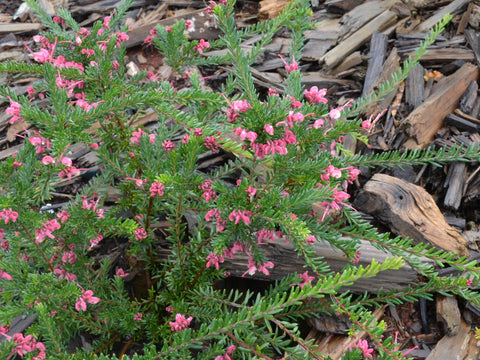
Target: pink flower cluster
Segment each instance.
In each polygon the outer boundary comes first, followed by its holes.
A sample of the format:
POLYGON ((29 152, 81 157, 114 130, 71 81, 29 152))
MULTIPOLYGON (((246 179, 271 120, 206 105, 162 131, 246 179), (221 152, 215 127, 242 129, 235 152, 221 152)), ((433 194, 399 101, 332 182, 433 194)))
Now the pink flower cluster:
POLYGON ((241 221, 242 221, 247 225, 249 225, 251 221, 252 212, 248 210, 242 210, 238 209, 240 210, 233 210, 230 214, 228 218, 230 221, 234 221, 235 224, 237 224, 241 221))
POLYGON ((199 44, 194 47, 193 50, 196 50, 200 53, 198 54, 202 54, 204 48, 208 48, 210 47, 210 43, 209 42, 204 40, 205 39, 200 39, 199 44))
POLYGON ((82 289, 82 294, 77 300, 75 305, 75 309, 79 312, 82 311, 86 311, 87 307, 87 303, 92 304, 96 304, 101 300, 97 297, 93 296, 93 292, 92 290, 88 290, 86 291, 82 289))
POLYGON ((375 351, 371 348, 369 348, 368 342, 365 340, 360 339, 359 341, 353 344, 353 348, 351 345, 350 348, 351 349, 360 349, 364 358, 372 358, 372 352, 375 351))
POLYGON ((211 180, 207 179, 203 181, 203 182, 199 187, 203 192, 202 196, 205 200, 206 203, 213 199, 217 199, 218 197, 217 193, 213 190, 211 180))
POLYGON ((10 106, 4 111, 8 114, 13 116, 12 117, 9 122, 10 124, 14 124, 17 120, 20 120, 24 118, 20 116, 20 113, 21 107, 19 103, 13 100, 9 97, 8 98, 10 101, 10 106))
POLYGON ((314 86, 310 88, 310 90, 305 89, 304 93, 306 98, 309 103, 313 104, 317 103, 321 103, 325 104, 329 102, 328 101, 325 97, 327 93, 327 89, 321 89, 319 90, 317 86, 314 86))
POLYGON ((10 208, 8 209, 4 208, 1 212, 0 210, 0 219, 4 219, 6 225, 9 221, 16 222, 18 218, 19 215, 18 212, 14 211, 10 208))
POLYGON ((188 328, 193 318, 191 317, 186 318, 185 315, 183 315, 179 313, 177 313, 175 317, 175 322, 169 322, 169 323, 171 327, 171 331, 180 331, 184 330, 188 328))
POLYGON ((221 211, 216 209, 210 209, 205 216, 205 220, 207 221, 211 221, 216 218, 216 230, 219 232, 225 230, 226 220, 221 218, 221 211))
POLYGON ((41 342, 39 342, 31 335, 24 336, 22 333, 17 333, 12 336, 8 335, 2 331, 1 335, 6 336, 8 340, 12 340, 15 345, 12 350, 11 354, 6 358, 9 360, 16 354, 22 357, 27 354, 38 350, 40 352, 32 358, 32 360, 42 360, 46 358, 46 349, 45 345, 41 342))
POLYGON ((216 356, 214 360, 232 360, 232 358, 230 357, 236 349, 236 346, 234 345, 232 345, 228 347, 225 354, 224 355, 220 355, 216 356))
POLYGON ((51 239, 54 239, 53 231, 57 230, 61 228, 61 226, 56 219, 52 219, 45 222, 42 226, 42 228, 37 228, 35 231, 36 239, 35 241, 38 245, 38 243, 42 243, 47 237, 51 239))
POLYGON ((155 197, 156 195, 160 196, 160 197, 164 195, 165 188, 164 184, 158 181, 154 181, 156 182, 153 182, 149 190, 150 191, 150 195, 151 197, 155 197))
POLYGON ((262 264, 261 265, 257 265, 254 261, 253 257, 250 256, 249 260, 248 261, 248 266, 249 266, 247 270, 242 276, 243 277, 248 274, 250 275, 254 275, 258 270, 268 276, 270 273, 268 269, 272 269, 275 265, 270 261, 266 262, 262 262, 262 264))

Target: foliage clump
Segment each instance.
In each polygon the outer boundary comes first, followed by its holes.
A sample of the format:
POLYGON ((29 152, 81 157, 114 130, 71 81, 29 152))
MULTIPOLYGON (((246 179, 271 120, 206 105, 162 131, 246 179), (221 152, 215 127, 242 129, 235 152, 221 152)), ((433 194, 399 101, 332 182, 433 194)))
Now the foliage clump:
POLYGON ((450 19, 444 19, 430 34, 415 55, 376 95, 335 108, 329 106, 325 89, 303 89, 299 67, 305 32, 310 26, 308 0, 293 0, 278 18, 239 30, 235 26, 233 1, 211 2, 206 11, 212 13, 223 35, 217 41, 188 41, 186 32, 191 24, 181 21, 170 27, 155 27, 146 41, 160 52, 175 74, 184 73, 188 86, 177 89, 171 81, 145 71, 130 77, 124 63, 129 30, 119 24, 133 0, 127 0, 110 16, 94 24, 90 30, 81 27, 66 10, 53 19, 46 15, 35 0, 26 1, 49 29, 35 39, 40 49, 29 49, 34 59, 30 64, 7 63, 0 65, 0 72, 40 78, 23 96, 4 86, 0 93, 9 103, 10 123, 25 122, 25 142, 15 155, 0 164, 0 286, 0 332, 7 340, 0 344, 0 358, 57 359, 112 359, 123 356, 134 341, 144 345, 131 359, 322 359, 312 343, 302 339, 297 322, 322 313, 347 314, 352 321, 351 336, 363 329, 371 341, 359 340, 345 355, 345 359, 370 357, 373 345, 383 359, 401 359, 395 339, 383 337, 385 324, 374 319, 370 309, 381 304, 395 304, 430 297, 433 292, 455 294, 479 305, 479 297, 468 288, 469 282, 478 281, 479 267, 473 262, 421 245, 412 246, 410 240, 379 233, 348 204, 350 185, 359 177, 359 166, 394 166, 478 159, 477 148, 361 156, 348 153, 341 144, 346 135, 364 143, 376 120, 358 118, 362 110, 401 82, 450 19), (274 284, 264 293, 223 291, 215 284, 228 276, 221 264, 243 254, 248 258, 243 277, 262 272, 266 276, 278 266, 265 253, 268 244, 287 241, 306 264, 305 273, 289 275, 274 284), (289 29, 293 40, 289 58, 284 60, 287 75, 283 90, 270 90, 264 99, 256 88, 249 68, 280 28, 289 29), (426 283, 395 293, 366 294, 359 299, 344 291, 345 287, 361 279, 375 277, 379 272, 402 267, 406 262, 426 277, 426 283), (208 89, 202 76, 188 67, 225 64, 232 70, 220 93, 208 89), (344 254, 350 262, 338 273, 314 253, 316 242, 327 243, 344 254), (390 255, 382 264, 374 260, 366 266, 357 266, 361 238, 390 255), (207 172, 198 168, 201 154, 222 152, 232 154, 230 162, 207 172), (68 201, 58 206, 49 204, 66 179, 84 184, 68 201), (439 277, 431 263, 422 263, 422 256, 438 263, 469 271, 471 278, 439 277), (71 155, 79 145, 96 151, 97 167, 83 169, 71 155), (34 320, 25 333, 7 334, 13 318, 26 315, 34 320), (138 124, 150 109, 158 115, 159 126, 153 130, 138 124), (228 51, 224 56, 200 57, 204 51, 226 47, 228 51), (241 43, 259 33, 263 35, 245 53, 241 43), (75 341, 87 338, 87 346, 74 346, 75 341), (131 287, 143 278, 143 291, 131 287), (321 204, 321 214, 312 210, 312 204, 321 204), (31 100, 44 99, 42 108, 31 100))

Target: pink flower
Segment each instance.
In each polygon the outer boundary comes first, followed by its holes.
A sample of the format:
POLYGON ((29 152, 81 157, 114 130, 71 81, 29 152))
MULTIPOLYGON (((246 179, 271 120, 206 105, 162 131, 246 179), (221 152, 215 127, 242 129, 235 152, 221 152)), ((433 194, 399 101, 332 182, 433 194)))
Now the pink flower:
POLYGON ((206 213, 205 218, 206 221, 211 221, 215 218, 216 219, 220 218, 220 211, 216 209, 211 209, 206 213))
POLYGON ((272 125, 271 124, 267 124, 264 126, 264 130, 267 134, 272 135, 274 134, 274 129, 272 125))
POLYGON ((79 169, 74 166, 70 166, 65 169, 61 170, 59 174, 57 175, 61 178, 68 177, 68 178, 70 181, 73 176, 76 176, 80 174, 80 170, 88 170, 86 169, 79 169))
POLYGON ((140 227, 141 228, 137 228, 134 233, 136 240, 140 241, 146 239, 148 236, 148 234, 145 229, 140 227))
POLYGON ((12 124, 16 122, 17 120, 22 119, 24 118, 22 117, 20 117, 20 104, 9 97, 8 98, 10 101, 10 106, 4 111, 8 114, 14 116, 10 119, 9 123, 12 124))
POLYGON ((368 131, 372 129, 378 121, 384 114, 387 110, 388 109, 384 109, 381 113, 378 114, 376 118, 372 121, 373 113, 368 120, 365 120, 361 123, 361 127, 366 130, 368 131))
POLYGON ((179 313, 177 313, 175 317, 175 322, 169 322, 172 331, 181 331, 187 329, 193 319, 194 318, 190 317, 187 318, 183 315, 179 313))
POLYGON ((305 96, 308 102, 312 104, 321 102, 321 103, 325 104, 329 101, 324 97, 326 95, 327 91, 325 88, 320 90, 316 86, 312 86, 310 90, 305 90, 305 96))
POLYGON ((195 137, 199 137, 203 135, 203 129, 199 128, 195 128, 194 131, 194 133, 193 133, 195 137))
POLYGON ((88 58, 96 53, 95 52, 93 49, 91 49, 83 48, 81 51, 82 54, 87 55, 87 59, 88 58))
POLYGON ((213 254, 215 253, 211 252, 210 253, 207 257, 208 262, 207 260, 206 267, 208 268, 212 266, 215 266, 216 269, 219 270, 219 264, 224 262, 225 258, 221 255, 213 254))
POLYGON ((228 347, 225 354, 223 355, 219 355, 213 360, 231 360, 233 359, 229 356, 236 350, 236 345, 232 345, 228 347))
POLYGON ((204 140, 204 146, 212 151, 212 153, 216 153, 217 152, 219 147, 217 142, 217 138, 216 138, 213 136, 207 136, 204 140))
POLYGON ((354 181, 358 178, 358 175, 362 172, 358 169, 352 167, 354 166, 351 166, 348 168, 349 172, 349 180, 348 180, 350 183, 354 181))
POLYGON ((229 218, 230 221, 235 221, 235 224, 237 224, 241 221, 242 221, 247 225, 249 225, 251 221, 252 212, 247 210, 234 210, 230 213, 229 218))
POLYGON ((316 239, 314 235, 309 235, 306 240, 306 243, 309 245, 314 244, 316 241, 316 239))
MULTIPOLYGON (((353 346, 355 349, 359 349, 362 351, 364 359, 365 358, 372 358, 372 355, 373 349, 369 348, 368 344, 369 343, 365 340, 360 339, 358 342, 353 344, 353 346)), ((349 348, 352 349, 352 347, 349 348)))
POLYGON ((132 137, 130 138, 130 142, 134 144, 139 144, 140 137, 145 134, 146 134, 142 129, 138 128, 138 131, 134 132, 132 132, 132 137))
POLYGON ((270 261, 266 262, 262 262, 262 264, 258 266, 254 264, 253 258, 249 258, 249 266, 248 270, 241 276, 243 277, 248 274, 250 275, 254 275, 255 274, 257 270, 263 273, 268 276, 270 274, 268 270, 270 267, 270 269, 274 267, 274 264, 270 261))
POLYGON ((162 144, 163 147, 166 152, 168 152, 174 150, 175 146, 173 142, 169 140, 165 140, 162 144))
POLYGON ((13 279, 8 273, 0 269, 0 279, 4 279, 7 280, 12 281, 13 279))
POLYGON ((143 314, 139 312, 140 313, 138 313, 133 316, 133 320, 136 321, 142 321, 143 314))
POLYGON ((203 49, 206 48, 210 47, 210 43, 209 42, 204 40, 205 39, 200 39, 199 44, 193 48, 193 50, 197 50, 201 55, 203 53, 203 49))
POLYGON ((164 195, 165 187, 162 182, 156 181, 151 185, 151 186, 149 190, 150 192, 150 196, 153 197, 157 195, 159 196, 163 196, 164 195))
POLYGON ((0 212, 0 218, 5 220, 5 224, 8 224, 9 221, 16 222, 17 219, 19 215, 18 212, 12 210, 11 208, 7 209, 6 208, 1 211, 0 212))
POLYGON ((310 283, 312 283, 310 282, 316 278, 308 275, 308 271, 305 272, 299 275, 299 276, 302 280, 302 284, 301 282, 299 286, 303 289, 304 286, 310 283))
POLYGON ((293 55, 292 58, 293 62, 290 64, 287 63, 283 57, 279 54, 278 56, 280 57, 285 65, 285 68, 287 72, 290 72, 295 71, 299 69, 298 64, 295 60, 295 58, 293 55))
POLYGON ((129 276, 129 273, 125 273, 123 269, 121 268, 120 268, 117 270, 115 275, 121 277, 121 278, 125 278, 129 276))
POLYGON ((75 308, 78 312, 82 311, 86 311, 87 307, 87 303, 92 304, 96 304, 101 300, 97 297, 93 296, 93 291, 89 290, 85 291, 83 289, 83 293, 77 301, 76 300, 75 308))
POLYGON ((111 20, 112 16, 112 15, 108 16, 107 16, 104 18, 103 25, 104 28, 110 29, 110 25, 109 24, 111 20))
POLYGON ((61 161, 63 165, 68 166, 66 167, 72 166, 72 160, 70 158, 66 157, 62 157, 61 161))
POLYGON ((42 158, 42 162, 44 165, 48 165, 54 162, 55 161, 54 158, 48 155, 42 158))
POLYGON ((37 244, 43 242, 47 237, 51 239, 54 239, 53 231, 57 230, 61 228, 61 226, 56 219, 53 219, 46 222, 42 225, 42 228, 37 228, 35 231, 36 237, 36 241, 35 241, 37 244))
POLYGON ((91 250, 103 240, 103 235, 98 235, 96 238, 90 239, 90 244, 91 244, 89 248, 88 247, 89 252, 91 250))
POLYGON ((248 197, 252 197, 255 196, 257 189, 251 186, 247 186, 249 187, 244 191, 247 193, 248 197))

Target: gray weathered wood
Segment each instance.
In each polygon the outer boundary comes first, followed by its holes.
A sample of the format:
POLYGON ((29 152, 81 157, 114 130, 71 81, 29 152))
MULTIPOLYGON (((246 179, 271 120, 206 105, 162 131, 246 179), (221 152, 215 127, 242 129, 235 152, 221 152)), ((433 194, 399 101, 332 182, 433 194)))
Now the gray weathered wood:
MULTIPOLYGON (((308 269, 304 268, 305 262, 299 257, 298 257, 291 244, 286 244, 284 240, 276 240, 275 242, 264 247, 267 258, 278 266, 270 270, 270 275, 268 276, 260 272, 256 273, 252 278, 266 280, 278 280, 289 274, 296 272, 302 273, 308 269)), ((406 265, 402 268, 395 271, 387 271, 379 273, 373 281, 367 279, 361 280, 348 287, 348 289, 354 292, 369 292, 376 293, 382 288, 385 290, 395 290, 399 291, 406 288, 409 285, 417 281, 417 272, 406 265)), ((341 251, 335 250, 328 244, 318 242, 314 244, 315 256, 323 257, 334 271, 339 271, 347 264, 347 260, 341 251)), ((248 265, 248 255, 242 254, 235 254, 234 260, 226 258, 222 266, 225 271, 229 271, 234 276, 241 276, 247 271, 248 265)), ((369 264, 373 258, 382 263, 386 258, 386 254, 375 248, 368 241, 361 241, 361 254, 359 264, 365 266, 369 264)), ((247 274, 246 277, 252 277, 247 274)))
POLYGON ((459 104, 461 111, 462 111, 470 115, 474 105, 474 104, 478 94, 478 85, 477 81, 472 81, 460 100, 460 106, 459 104))
POLYGON ((449 186, 445 196, 444 203, 445 207, 455 210, 458 210, 463 196, 466 177, 466 166, 464 162, 457 162, 451 165, 450 165, 445 186, 449 186))
POLYGON ((444 7, 439 10, 432 16, 426 20, 419 24, 415 31, 420 32, 426 32, 430 30, 436 24, 448 13, 455 14, 462 11, 470 2, 470 0, 455 0, 448 5, 444 7))
POLYGON ((388 39, 387 36, 377 31, 373 33, 370 43, 370 58, 368 62, 367 72, 365 78, 362 96, 365 96, 372 88, 375 80, 381 72, 382 66, 385 60, 387 48, 387 43, 388 39))
POLYGON ((341 41, 338 45, 323 56, 320 61, 325 63, 328 67, 332 68, 339 64, 344 58, 356 50, 370 39, 372 35, 375 31, 381 31, 395 22, 397 18, 396 14, 392 11, 386 10, 365 25, 356 32, 347 38, 341 41))
POLYGON ((405 99, 408 105, 410 105, 411 109, 412 110, 416 108, 422 104, 424 100, 424 69, 421 64, 417 64, 412 70, 409 74, 406 80, 405 99))

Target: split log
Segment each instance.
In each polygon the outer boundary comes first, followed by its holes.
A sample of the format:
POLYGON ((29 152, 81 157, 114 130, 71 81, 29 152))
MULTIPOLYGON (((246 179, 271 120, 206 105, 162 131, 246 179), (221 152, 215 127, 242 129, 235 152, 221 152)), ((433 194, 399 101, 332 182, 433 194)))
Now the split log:
POLYGON ((429 243, 434 246, 461 256, 470 256, 466 241, 458 230, 448 225, 432 197, 428 192, 418 186, 385 174, 376 174, 366 184, 355 200, 353 206, 359 210, 374 216, 384 223, 396 234, 411 238, 417 242, 429 243))
MULTIPOLYGON (((305 263, 303 259, 298 257, 291 244, 286 244, 284 240, 277 240, 262 249, 265 250, 267 258, 275 264, 282 264, 270 270, 270 275, 268 276, 260 272, 255 273, 254 279, 267 280, 272 281, 281 279, 289 274, 297 272, 301 273, 305 271, 305 263)), ((413 283, 417 282, 417 272, 407 265, 398 270, 391 270, 379 273, 373 282, 371 279, 363 279, 356 282, 347 289, 353 292, 363 293, 367 291, 373 293, 377 293, 380 289, 401 291, 413 283)), ((347 263, 345 256, 338 250, 333 249, 329 244, 317 242, 314 246, 315 256, 323 257, 325 262, 335 271, 341 271, 347 263)), ((244 254, 236 254, 234 259, 226 258, 222 266, 224 270, 230 272, 232 276, 240 277, 248 270, 248 255, 244 254)), ((374 259, 382 263, 388 255, 373 247, 368 241, 361 241, 361 253, 359 265, 367 266, 374 259)))
POLYGON ((327 67, 332 68, 339 64, 344 58, 356 50, 368 41, 375 31, 381 31, 396 22, 397 17, 395 13, 389 10, 386 10, 349 37, 341 41, 338 45, 323 56, 320 61, 325 63, 327 67))
POLYGON ((478 67, 470 63, 466 63, 458 70, 453 74, 440 80, 438 84, 433 88, 430 96, 425 100, 423 104, 414 110, 404 121, 401 126, 407 130, 407 134, 412 138, 404 144, 405 148, 415 148, 429 146, 433 140, 436 133, 443 125, 445 117, 456 109, 461 96, 466 90, 471 82, 478 79, 479 73, 478 67))

